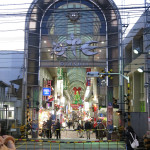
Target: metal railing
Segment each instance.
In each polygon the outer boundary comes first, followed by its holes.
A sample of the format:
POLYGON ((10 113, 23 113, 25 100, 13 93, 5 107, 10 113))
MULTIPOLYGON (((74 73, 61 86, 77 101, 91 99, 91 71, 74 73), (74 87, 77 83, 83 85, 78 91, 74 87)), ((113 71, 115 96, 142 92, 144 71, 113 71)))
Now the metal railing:
POLYGON ((32 150, 38 150, 36 149, 45 150, 54 150, 52 149, 59 150, 70 149, 75 150, 84 149, 97 150, 101 150, 105 149, 110 150, 112 149, 117 150, 125 150, 125 143, 118 140, 105 140, 87 141, 77 141, 71 140, 73 141, 67 140, 43 140, 29 139, 31 140, 23 139, 16 139, 16 149, 19 150, 23 150, 23 149, 27 150, 32 148, 32 150))

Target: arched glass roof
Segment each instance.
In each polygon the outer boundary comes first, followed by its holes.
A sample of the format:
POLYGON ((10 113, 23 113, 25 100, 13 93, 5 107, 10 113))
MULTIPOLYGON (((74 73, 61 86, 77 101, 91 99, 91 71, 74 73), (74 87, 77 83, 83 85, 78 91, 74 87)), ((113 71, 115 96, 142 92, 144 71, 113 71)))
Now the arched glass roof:
MULTIPOLYGON (((100 67, 108 65, 108 68, 114 69, 114 72, 118 72, 118 68, 115 66, 118 64, 119 52, 119 42, 118 37, 120 37, 119 33, 120 27, 120 23, 119 12, 116 6, 112 0, 95 0, 91 1, 85 0, 77 1, 79 0, 63 0, 59 1, 47 0, 34 0, 28 12, 26 20, 25 52, 28 56, 27 67, 28 65, 28 73, 29 71, 27 84, 38 85, 38 75, 39 67, 57 67, 55 66, 64 67, 72 67, 75 65, 80 68, 81 66, 86 67, 100 67), (92 52, 99 52, 95 55, 86 55, 80 50, 81 45, 89 41, 95 41, 98 43, 92 43, 92 46, 98 46, 92 52), (53 52, 53 48, 57 43, 62 44, 62 47, 67 47, 66 57, 60 57, 53 52), (74 34, 74 38, 77 38, 81 40, 80 44, 76 45, 77 48, 73 54, 71 46, 66 44, 66 40, 70 40, 70 34, 74 34), (105 53, 107 48, 107 54, 105 53), (108 62, 106 65, 106 60, 108 62), (63 64, 63 66, 60 65, 63 64)), ((57 49, 57 52, 60 52, 59 49, 57 49)), ((69 82, 72 84, 72 81, 69 82)))
MULTIPOLYGON (((103 47, 102 40, 106 43, 106 22, 103 14, 101 10, 95 5, 85 0, 77 1, 73 0, 67 3, 67 1, 57 2, 52 5, 48 7, 43 17, 41 24, 41 59, 45 61, 50 60, 53 62, 58 61, 76 62, 81 61, 91 62, 98 61, 100 56, 106 61, 106 48, 100 51, 99 47, 103 47), (92 46, 97 46, 97 48, 90 51, 97 54, 95 55, 87 55, 81 50, 81 46, 90 41, 92 46), (65 51, 62 55, 56 55, 62 51, 64 47, 65 51), (57 47, 58 44, 63 45, 62 48, 57 47), (47 52, 43 54, 43 50, 47 52)), ((69 92, 72 97, 74 95, 73 88, 81 88, 81 97, 83 97, 86 89, 86 68, 67 68, 68 86, 69 92)))

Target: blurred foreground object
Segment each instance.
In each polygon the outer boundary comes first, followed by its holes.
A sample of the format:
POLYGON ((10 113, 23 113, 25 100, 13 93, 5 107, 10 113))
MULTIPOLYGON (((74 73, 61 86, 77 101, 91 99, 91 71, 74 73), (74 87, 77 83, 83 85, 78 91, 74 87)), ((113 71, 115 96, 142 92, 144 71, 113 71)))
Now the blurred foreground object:
POLYGON ((15 143, 15 141, 13 137, 8 135, 3 135, 5 136, 0 136, 0 150, 16 150, 15 143))

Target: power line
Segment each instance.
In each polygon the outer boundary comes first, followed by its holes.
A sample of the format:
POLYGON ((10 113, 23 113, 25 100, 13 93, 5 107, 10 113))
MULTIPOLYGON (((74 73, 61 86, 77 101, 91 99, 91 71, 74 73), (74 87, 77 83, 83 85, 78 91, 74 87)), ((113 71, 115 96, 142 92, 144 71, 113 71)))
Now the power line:
MULTIPOLYGON (((20 8, 20 5, 24 5, 22 6, 27 5, 31 5, 31 3, 32 2, 33 5, 38 3, 35 3, 31 1, 31 2, 30 3, 21 3, 13 4, 15 3, 4 4, 0 4, 0 6, 5 6, 3 7, 8 6, 14 6, 18 5, 20 8)), ((137 4, 138 3, 135 4, 124 4, 124 6, 132 6, 133 5, 133 6, 137 5, 138 6, 145 5, 145 3, 141 3, 137 4)), ((48 4, 50 2, 44 2, 43 0, 42 4, 48 4)), ((116 6, 122 7, 122 5, 118 5, 116 6)), ((116 4, 116 3, 115 2, 115 4, 116 4)))
MULTIPOLYGON (((99 48, 110 48, 112 47, 108 45, 104 46, 99 48)), ((41 49, 49 48, 53 48, 49 46, 48 47, 44 47, 44 45, 41 49)), ((134 36, 129 36, 124 39, 128 38, 132 38, 135 36, 133 35, 134 36)), ((128 43, 122 43, 124 44, 120 44, 123 46, 127 44, 128 43)), ((144 42, 149 41, 149 39, 145 40, 142 41, 144 42)), ((133 32, 129 32, 133 34, 134 33, 138 33, 135 31, 133 32)), ((115 46, 111 46, 113 47, 118 47, 118 45, 113 45, 115 46)), ((70 34, 66 34, 68 35, 62 35, 65 36, 70 36, 70 34)), ((116 33, 111 33, 114 34, 118 34, 118 32, 114 32, 116 33)), ((85 35, 85 36, 88 34, 78 34, 81 35, 85 35)), ((24 49, 15 49, 18 50, 26 50, 24 49)), ((98 35, 93 35, 92 33, 92 36, 100 36, 98 35)), ((144 35, 144 34, 140 35, 138 36, 140 37, 144 35)), ((107 42, 107 40, 104 40, 102 41, 107 42)), ((98 43, 101 43, 101 41, 98 41, 98 43)), ((116 41, 118 39, 116 36, 116 41)), ((111 35, 110 33, 109 35, 111 35)), ((137 35, 136 37, 138 37, 137 35)), ((137 28, 137 30, 138 30, 138 29, 137 28)), ((146 33, 145 32, 145 34, 146 34, 146 33)), ((81 44, 80 43, 80 45, 81 45, 81 44)), ((30 45, 29 44, 29 46, 30 46, 30 45)), ((37 46, 37 48, 38 48, 38 47, 37 46)), ((3 49, 3 51, 4 51, 4 50, 3 49)))

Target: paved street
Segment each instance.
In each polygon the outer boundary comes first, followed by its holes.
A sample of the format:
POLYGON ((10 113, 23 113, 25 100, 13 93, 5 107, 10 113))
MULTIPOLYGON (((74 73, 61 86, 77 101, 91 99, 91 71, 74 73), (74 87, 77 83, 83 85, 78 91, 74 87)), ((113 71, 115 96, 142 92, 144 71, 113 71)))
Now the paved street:
POLYGON ((16 145, 17 150, 38 150, 76 150, 85 150, 83 149, 90 150, 110 150, 108 149, 115 150, 125 150, 125 143, 123 142, 111 141, 107 141, 106 137, 105 139, 104 137, 103 141, 99 141, 99 140, 95 138, 95 133, 92 133, 91 131, 91 137, 89 141, 88 139, 87 141, 85 131, 83 135, 85 137, 80 139, 77 131, 61 131, 61 138, 60 140, 56 140, 55 136, 53 135, 52 139, 50 139, 38 137, 38 139, 33 139, 35 140, 28 139, 30 140, 26 142, 25 140, 17 140, 16 145))
POLYGON ((38 150, 49 150, 47 149, 54 150, 85 150, 110 150, 108 149, 115 150, 125 150, 125 146, 123 142, 92 142, 80 141, 84 143, 77 143, 76 144, 77 140, 76 138, 76 142, 73 138, 71 143, 71 140, 65 140, 57 141, 58 143, 42 142, 33 142, 27 141, 29 142, 20 141, 22 142, 17 142, 16 145, 17 150, 38 150), (59 143, 60 141, 62 143, 59 143))

